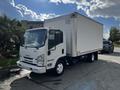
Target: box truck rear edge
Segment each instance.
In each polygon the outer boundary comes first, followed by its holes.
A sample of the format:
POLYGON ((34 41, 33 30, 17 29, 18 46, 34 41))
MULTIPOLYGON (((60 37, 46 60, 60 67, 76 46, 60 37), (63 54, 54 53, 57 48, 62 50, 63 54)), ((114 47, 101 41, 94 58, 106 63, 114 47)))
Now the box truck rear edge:
POLYGON ((64 70, 64 68, 66 65, 70 65, 74 63, 74 61, 83 58, 90 62, 95 62, 93 61, 98 60, 98 51, 102 49, 103 31, 103 25, 89 18, 79 14, 80 13, 74 13, 66 15, 65 15, 51 19, 45 20, 44 25, 45 28, 37 28, 31 29, 26 31, 24 36, 25 38, 23 46, 20 47, 20 60, 16 63, 21 67, 30 70, 33 72, 38 73, 44 73, 48 71, 48 70, 52 70, 56 75, 60 75, 63 74, 64 70))

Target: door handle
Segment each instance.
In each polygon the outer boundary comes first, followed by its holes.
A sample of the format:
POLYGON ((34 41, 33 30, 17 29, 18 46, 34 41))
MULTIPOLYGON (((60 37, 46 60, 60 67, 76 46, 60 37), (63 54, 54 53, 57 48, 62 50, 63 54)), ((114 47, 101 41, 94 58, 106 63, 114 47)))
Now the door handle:
POLYGON ((62 49, 62 54, 64 54, 64 49, 62 49))
POLYGON ((51 53, 50 49, 48 52, 48 55, 52 54, 51 53))

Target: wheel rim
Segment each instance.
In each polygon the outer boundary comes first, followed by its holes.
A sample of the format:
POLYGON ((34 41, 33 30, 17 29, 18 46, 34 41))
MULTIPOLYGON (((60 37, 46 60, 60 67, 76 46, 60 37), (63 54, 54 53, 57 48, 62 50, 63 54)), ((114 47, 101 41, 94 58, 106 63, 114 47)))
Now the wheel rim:
POLYGON ((57 69, 56 69, 58 74, 61 74, 63 71, 63 65, 64 64, 60 63, 57 65, 57 69))
POLYGON ((95 58, 93 54, 92 55, 92 61, 94 61, 94 57, 95 58))

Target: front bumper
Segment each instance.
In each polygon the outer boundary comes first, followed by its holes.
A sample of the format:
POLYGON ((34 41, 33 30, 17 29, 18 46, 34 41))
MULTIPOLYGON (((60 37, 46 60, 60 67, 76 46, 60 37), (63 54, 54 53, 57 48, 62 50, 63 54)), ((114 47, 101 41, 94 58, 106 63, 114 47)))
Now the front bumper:
POLYGON ((46 73, 46 68, 45 67, 41 67, 29 64, 19 61, 17 61, 17 65, 22 68, 29 70, 36 73, 46 73))

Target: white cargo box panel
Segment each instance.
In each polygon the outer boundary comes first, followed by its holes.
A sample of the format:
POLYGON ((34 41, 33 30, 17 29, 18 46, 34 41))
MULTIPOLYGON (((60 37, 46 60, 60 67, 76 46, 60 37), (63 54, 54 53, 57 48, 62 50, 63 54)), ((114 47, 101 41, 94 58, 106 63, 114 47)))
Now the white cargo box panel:
POLYGON ((77 33, 75 35, 77 36, 75 40, 78 40, 76 41, 77 45, 76 47, 77 53, 77 55, 87 52, 92 52, 97 51, 102 49, 103 45, 103 25, 97 22, 93 21, 93 20, 80 15, 78 15, 77 18, 75 25, 76 28, 77 26, 77 33))
POLYGON ((66 15, 51 19, 47 20, 45 20, 44 28, 45 27, 52 29, 58 29, 63 31, 63 34, 65 34, 66 40, 66 53, 71 56, 77 56, 88 53, 100 50, 101 48, 102 50, 103 41, 102 43, 103 37, 103 25, 89 18, 84 16, 77 13, 71 13, 73 14, 66 15))

